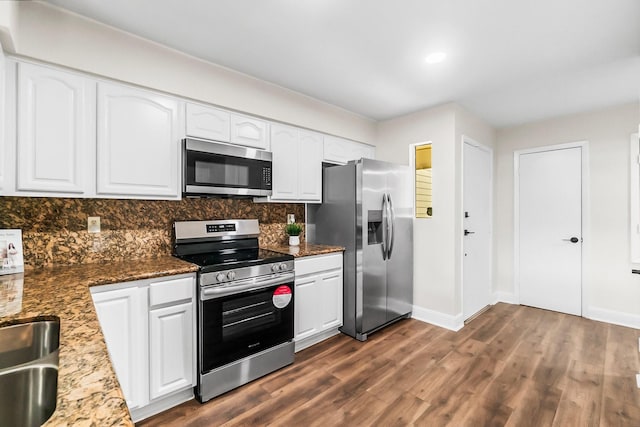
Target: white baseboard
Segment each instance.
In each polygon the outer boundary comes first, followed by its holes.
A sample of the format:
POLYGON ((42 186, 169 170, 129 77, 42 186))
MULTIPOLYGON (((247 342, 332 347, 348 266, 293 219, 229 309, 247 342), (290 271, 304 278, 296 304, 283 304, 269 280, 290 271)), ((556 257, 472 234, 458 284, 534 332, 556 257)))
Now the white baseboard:
POLYGON ((459 331, 464 325, 463 317, 462 313, 455 315, 451 315, 420 307, 414 305, 413 307, 412 318, 418 320, 454 331, 459 331))
POLYGON ((583 313, 583 316, 590 319, 637 329, 640 329, 640 315, 625 313, 601 308, 595 307, 589 307, 587 313, 583 313))
POLYGON ((504 292, 500 291, 494 293, 494 304, 498 302, 502 302, 510 304, 519 304, 519 300, 518 302, 516 296, 514 293, 510 292, 504 292))
POLYGON ((132 421, 137 422, 167 410, 194 398, 194 394, 193 387, 176 392, 168 396, 161 398, 156 401, 152 402, 147 405, 140 408, 130 410, 132 421))
POLYGON ((338 327, 331 329, 309 337, 299 340, 295 341, 295 351, 296 353, 302 350, 320 342, 331 337, 340 333, 338 327))

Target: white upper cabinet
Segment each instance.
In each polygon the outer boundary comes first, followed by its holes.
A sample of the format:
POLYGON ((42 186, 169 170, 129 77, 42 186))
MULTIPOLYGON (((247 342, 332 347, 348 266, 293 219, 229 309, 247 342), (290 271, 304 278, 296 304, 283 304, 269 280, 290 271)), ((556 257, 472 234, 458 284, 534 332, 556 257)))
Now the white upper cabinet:
POLYGON ((290 127, 277 125, 271 125, 271 142, 273 179, 272 186, 272 199, 287 200, 296 200, 298 197, 298 165, 299 149, 298 130, 290 127))
POLYGON ((98 86, 97 165, 97 194, 105 196, 150 196, 164 198, 179 198, 179 142, 180 138, 179 113, 180 101, 151 92, 119 85, 100 82, 98 86))
POLYGON ((322 169, 323 147, 323 139, 322 135, 301 130, 299 133, 299 147, 298 166, 299 170, 298 177, 298 198, 303 201, 318 202, 322 202, 322 169))
POLYGON ((196 104, 186 103, 186 135, 192 137, 207 139, 226 142, 230 142, 230 124, 231 116, 229 112, 211 107, 196 104))
POLYGON ((92 155, 95 138, 95 83, 82 76, 28 63, 18 63, 17 97, 17 174, 16 191, 52 192, 84 194, 92 185, 88 176, 93 171, 90 160, 92 155))
POLYGON ((271 150, 273 154, 272 164, 273 172, 273 181, 271 201, 290 201, 321 202, 322 194, 322 154, 323 148, 322 135, 287 126, 272 124, 271 129, 271 150))
POLYGON ((375 157, 375 147, 365 144, 355 142, 341 138, 330 136, 324 136, 324 161, 341 164, 345 164, 352 160, 357 160, 363 157, 374 159, 375 157))
POLYGON ((231 142, 235 144, 262 149, 269 149, 269 127, 267 122, 257 119, 237 114, 231 113, 231 142))

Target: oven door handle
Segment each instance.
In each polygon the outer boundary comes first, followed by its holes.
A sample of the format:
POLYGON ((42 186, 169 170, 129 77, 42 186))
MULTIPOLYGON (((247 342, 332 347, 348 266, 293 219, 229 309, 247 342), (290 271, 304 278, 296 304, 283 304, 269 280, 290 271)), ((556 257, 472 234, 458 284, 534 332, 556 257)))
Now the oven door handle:
POLYGON ((288 273, 284 274, 280 274, 275 277, 271 276, 263 279, 250 279, 239 281, 231 286, 216 286, 206 287, 201 289, 201 299, 202 301, 240 293, 259 289, 279 284, 284 284, 293 281, 295 276, 294 273, 288 273))

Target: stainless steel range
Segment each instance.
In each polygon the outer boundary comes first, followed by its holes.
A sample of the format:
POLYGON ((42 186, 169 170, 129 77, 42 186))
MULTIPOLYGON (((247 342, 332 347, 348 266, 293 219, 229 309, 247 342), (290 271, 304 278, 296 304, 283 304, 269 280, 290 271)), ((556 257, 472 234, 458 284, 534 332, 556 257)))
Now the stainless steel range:
POLYGON ((199 266, 198 281, 198 376, 196 396, 201 403, 214 397, 292 363, 294 359, 294 265, 293 256, 261 249, 258 245, 259 226, 257 220, 217 220, 213 221, 186 221, 174 223, 174 255, 199 266))

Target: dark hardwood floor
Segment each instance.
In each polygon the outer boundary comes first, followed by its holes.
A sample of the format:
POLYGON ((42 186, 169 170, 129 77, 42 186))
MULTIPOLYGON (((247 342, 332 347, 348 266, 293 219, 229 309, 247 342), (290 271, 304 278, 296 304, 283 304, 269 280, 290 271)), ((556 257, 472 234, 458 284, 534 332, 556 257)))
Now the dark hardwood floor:
POLYGON ((638 344, 640 331, 553 312, 516 305, 496 304, 456 333, 414 320, 405 320, 374 334, 364 343, 339 335, 298 353, 293 365, 253 382, 202 405, 193 400, 138 424, 144 426, 365 426, 640 426, 640 390, 636 385, 635 375, 640 371, 638 344))

